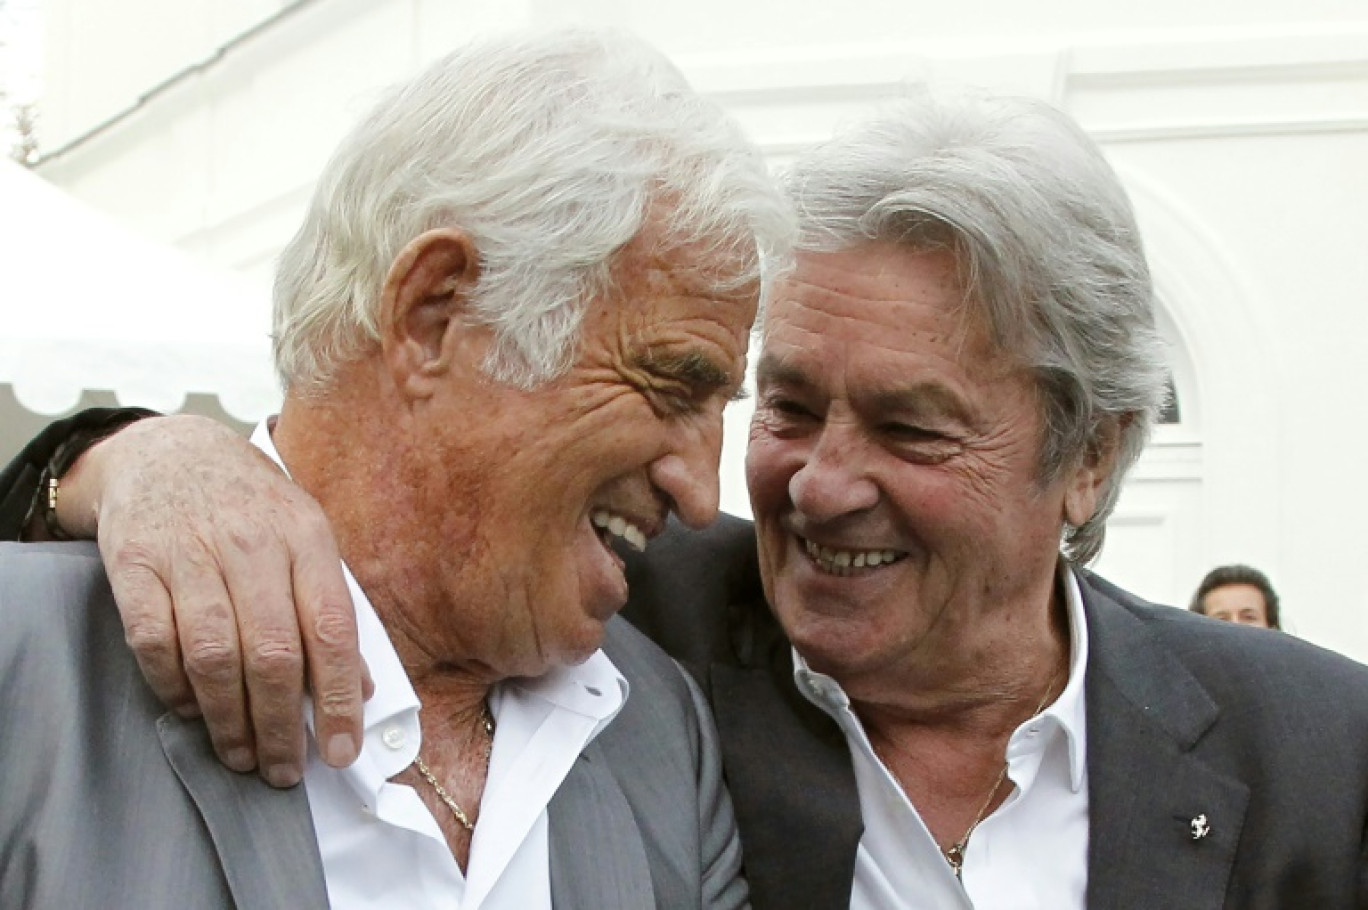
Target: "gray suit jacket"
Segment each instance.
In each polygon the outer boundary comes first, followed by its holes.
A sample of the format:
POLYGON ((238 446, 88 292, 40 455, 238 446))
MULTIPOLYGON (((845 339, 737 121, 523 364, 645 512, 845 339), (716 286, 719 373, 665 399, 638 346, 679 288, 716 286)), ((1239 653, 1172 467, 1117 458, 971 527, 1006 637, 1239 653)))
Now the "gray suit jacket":
MULTIPOLYGON (((1242 628, 1141 601, 1085 571, 1080 580, 1090 637, 1086 700, 1090 816, 1087 907, 1091 910, 1368 910, 1368 667, 1275 632, 1242 628), (1206 814, 1211 833, 1193 840, 1189 823, 1206 814)), ((629 563, 633 598, 625 613, 695 673, 713 705, 742 840, 753 904, 759 910, 835 910, 849 906, 855 856, 863 828, 847 744, 836 723, 802 696, 793 681, 791 647, 762 597, 750 523, 726 518, 701 534, 674 529, 629 563)))
MULTIPOLYGON (((0 544, 0 908, 311 908, 327 906, 326 892, 305 790, 273 791, 254 776, 228 772, 215 758, 202 725, 165 713, 145 685, 127 647, 108 586, 93 544, 0 544)), ((618 718, 584 751, 549 806, 552 898, 557 908, 738 907, 747 900, 732 809, 721 782, 715 733, 698 689, 674 663, 624 622, 610 622, 604 648, 633 688, 618 718)))

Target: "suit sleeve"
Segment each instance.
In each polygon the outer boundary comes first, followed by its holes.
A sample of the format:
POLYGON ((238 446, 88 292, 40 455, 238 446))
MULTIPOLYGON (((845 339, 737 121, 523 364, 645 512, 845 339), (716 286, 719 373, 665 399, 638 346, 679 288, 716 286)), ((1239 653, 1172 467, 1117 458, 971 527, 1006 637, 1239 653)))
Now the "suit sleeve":
POLYGON ((701 842, 702 906, 711 910, 732 910, 749 907, 748 890, 742 874, 742 854, 732 803, 722 779, 721 754, 714 722, 701 690, 689 673, 680 669, 686 682, 698 720, 699 736, 698 788, 699 792, 699 826, 701 842))
POLYGON ((39 489, 42 473, 63 445, 79 445, 82 451, 94 442, 143 417, 154 416, 155 412, 140 408, 90 408, 52 423, 29 442, 0 472, 0 540, 19 540, 39 489))

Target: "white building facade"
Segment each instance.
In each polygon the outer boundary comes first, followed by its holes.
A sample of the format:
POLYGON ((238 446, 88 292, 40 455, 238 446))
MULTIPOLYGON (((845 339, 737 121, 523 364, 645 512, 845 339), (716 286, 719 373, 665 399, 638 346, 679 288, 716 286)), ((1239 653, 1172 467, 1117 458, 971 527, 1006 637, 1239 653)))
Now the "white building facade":
MULTIPOLYGON (((951 5, 882 0, 809 3, 774 0, 526 0, 495 3, 453 0, 46 0, 47 73, 41 125, 42 175, 153 236, 262 283, 300 218, 314 179, 336 141, 377 92, 475 34, 529 24, 614 25, 634 30, 666 51, 701 89, 721 100, 776 162, 874 108, 909 79, 949 78, 1047 98, 1072 113, 1104 147, 1135 201, 1158 287, 1178 398, 1178 420, 1163 426, 1128 484, 1098 569, 1151 600, 1183 605, 1207 568, 1236 560, 1265 569, 1282 595, 1286 620, 1297 635, 1368 661, 1368 538, 1357 521, 1368 514, 1365 341, 1368 337, 1368 8, 1359 0, 1153 0, 1144 4, 1071 0, 969 0, 951 5)), ((746 414, 730 414, 723 505, 746 513, 740 462, 746 414)))

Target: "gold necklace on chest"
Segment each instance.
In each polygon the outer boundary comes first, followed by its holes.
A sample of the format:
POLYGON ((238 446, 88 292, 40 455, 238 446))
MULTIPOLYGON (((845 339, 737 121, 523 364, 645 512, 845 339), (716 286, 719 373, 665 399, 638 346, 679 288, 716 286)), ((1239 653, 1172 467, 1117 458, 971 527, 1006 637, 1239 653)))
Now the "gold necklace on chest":
POLYGON ((965 851, 970 838, 982 820, 988 807, 992 802, 1006 777, 1008 766, 1005 760, 1001 769, 992 787, 968 827, 957 841, 947 848, 942 848, 942 853, 957 878, 962 881, 962 873, 965 851))
MULTIPOLYGON (((992 786, 971 822, 959 839, 948 847, 942 849, 942 853, 958 880, 962 881, 963 865, 968 842, 975 831, 980 824, 1006 778, 1009 765, 1004 755, 1002 766, 992 786)), ((1025 723, 1039 716, 1047 704, 1053 689, 1060 676, 1057 672, 1050 680, 1040 701, 1025 723)))
MULTIPOLYGON (((415 759, 414 764, 419 774, 432 788, 441 801, 445 804, 460 825, 467 831, 473 831, 474 822, 455 799, 437 779, 419 754, 415 759)), ((486 703, 482 710, 482 725, 486 738, 484 757, 486 767, 491 754, 495 727, 494 719, 486 703)))

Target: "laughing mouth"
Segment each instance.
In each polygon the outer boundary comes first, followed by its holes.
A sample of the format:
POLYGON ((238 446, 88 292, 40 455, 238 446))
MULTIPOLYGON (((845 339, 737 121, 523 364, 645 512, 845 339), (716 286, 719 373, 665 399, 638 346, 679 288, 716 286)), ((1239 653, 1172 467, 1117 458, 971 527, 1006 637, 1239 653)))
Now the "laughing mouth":
POLYGON ((835 549, 819 545, 808 539, 799 537, 807 555, 820 570, 826 573, 841 576, 851 575, 861 570, 870 570, 889 565, 906 557, 906 553, 890 549, 860 550, 835 549))
POLYGON ((637 552, 644 551, 647 541, 647 535, 644 530, 628 518, 604 509, 594 509, 590 514, 591 523, 599 531, 599 535, 605 544, 609 544, 612 538, 620 539, 637 552))

